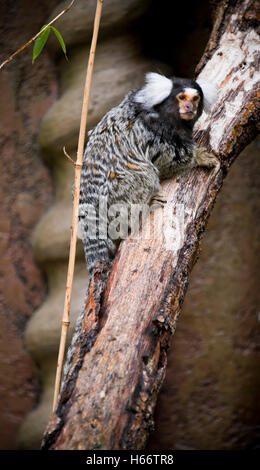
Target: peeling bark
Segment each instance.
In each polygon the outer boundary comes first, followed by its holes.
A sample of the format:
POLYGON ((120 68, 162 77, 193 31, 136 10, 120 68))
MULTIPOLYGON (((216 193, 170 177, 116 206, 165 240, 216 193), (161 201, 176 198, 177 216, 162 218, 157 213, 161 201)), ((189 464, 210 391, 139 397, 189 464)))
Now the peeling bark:
MULTIPOLYGON (((210 40, 197 69, 200 75, 218 84, 220 91, 219 99, 210 116, 203 115, 198 123, 194 138, 198 144, 217 154, 221 161, 221 168, 218 172, 196 169, 163 183, 163 190, 170 207, 176 212, 177 219, 183 216, 183 239, 180 246, 167 244, 164 230, 159 235, 137 240, 130 238, 122 243, 117 254, 104 294, 100 276, 103 266, 97 268, 90 287, 81 334, 71 370, 62 392, 57 410, 52 416, 44 436, 43 449, 142 449, 153 426, 153 413, 158 392, 164 378, 167 360, 167 350, 181 309, 191 270, 198 256, 200 240, 223 180, 233 161, 258 133, 259 117, 259 89, 260 79, 259 38, 257 31, 259 24, 259 3, 250 0, 236 1, 228 0, 220 5, 210 40), (178 215, 178 207, 183 211, 178 215)), ((155 232, 159 211, 154 211, 151 216, 151 223, 155 232)), ((143 233, 148 230, 148 220, 143 228, 143 233)))

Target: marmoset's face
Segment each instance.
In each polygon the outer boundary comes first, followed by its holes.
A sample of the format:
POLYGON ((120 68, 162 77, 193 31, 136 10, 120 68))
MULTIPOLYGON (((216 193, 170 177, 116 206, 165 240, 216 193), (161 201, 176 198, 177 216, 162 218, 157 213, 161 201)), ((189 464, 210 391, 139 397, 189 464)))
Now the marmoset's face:
POLYGON ((181 119, 188 120, 194 119, 196 117, 200 98, 199 92, 195 89, 191 88, 184 88, 183 91, 177 94, 176 97, 178 104, 179 108, 179 112, 181 119))

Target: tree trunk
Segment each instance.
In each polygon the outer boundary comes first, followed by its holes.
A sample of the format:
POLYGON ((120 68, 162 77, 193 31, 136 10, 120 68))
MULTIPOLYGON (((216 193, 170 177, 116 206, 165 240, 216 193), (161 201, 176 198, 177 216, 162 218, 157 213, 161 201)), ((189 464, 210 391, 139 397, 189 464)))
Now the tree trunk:
MULTIPOLYGON (((44 436, 43 449, 143 449, 153 424, 153 413, 158 392, 164 378, 167 360, 167 350, 181 309, 191 270, 198 256, 200 240, 217 195, 230 165, 247 144, 257 135, 257 121, 259 117, 259 37, 256 30, 259 25, 259 5, 257 1, 243 0, 222 2, 217 12, 214 28, 205 52, 197 68, 200 78, 204 77, 216 83, 220 88, 219 99, 210 116, 203 115, 198 123, 194 137, 199 146, 205 146, 221 159, 221 168, 218 172, 200 169, 195 169, 163 183, 163 190, 168 202, 164 211, 164 224, 158 232, 160 209, 154 211, 150 218, 153 233, 139 239, 128 238, 121 244, 104 293, 100 281, 101 266, 96 271, 90 287, 81 333, 71 371, 63 388, 57 410, 52 416, 44 436)), ((144 224, 142 233, 149 234, 149 217, 144 224)))

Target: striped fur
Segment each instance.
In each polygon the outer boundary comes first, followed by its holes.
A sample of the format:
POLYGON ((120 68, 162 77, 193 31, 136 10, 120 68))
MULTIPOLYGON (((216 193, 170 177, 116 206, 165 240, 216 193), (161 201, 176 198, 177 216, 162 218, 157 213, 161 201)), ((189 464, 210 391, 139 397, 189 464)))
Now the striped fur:
MULTIPOLYGON (((118 203, 131 204, 148 204, 160 188, 160 180, 171 177, 182 170, 190 168, 196 165, 196 160, 192 138, 192 129, 195 122, 202 112, 203 106, 203 97, 201 89, 196 82, 190 80, 174 78, 168 79, 157 74, 149 74, 146 83, 143 88, 129 93, 120 104, 109 111, 89 134, 89 139, 85 151, 81 182, 79 216, 80 231, 84 247, 87 268, 91 277, 95 266, 98 261, 104 261, 110 269, 117 249, 119 240, 101 237, 98 231, 98 227, 103 221, 99 213, 99 203, 100 197, 107 198, 108 209, 114 204, 118 203), (192 122, 183 122, 179 114, 176 94, 187 87, 197 90, 201 98, 201 102, 198 108, 197 115, 192 122), (91 237, 89 231, 90 223, 92 223, 91 237)), ((65 378, 69 370, 76 342, 80 332, 83 309, 78 320, 65 368, 65 378)))

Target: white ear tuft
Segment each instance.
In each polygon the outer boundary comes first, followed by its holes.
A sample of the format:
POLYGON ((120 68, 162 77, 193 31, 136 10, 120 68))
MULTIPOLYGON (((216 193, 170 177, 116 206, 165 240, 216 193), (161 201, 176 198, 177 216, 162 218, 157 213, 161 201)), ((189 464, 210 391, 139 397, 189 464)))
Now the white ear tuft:
POLYGON ((209 113, 211 109, 216 102, 218 97, 218 89, 216 85, 215 85, 211 82, 205 79, 202 78, 195 81, 198 83, 202 90, 204 99, 204 112, 209 113))
POLYGON ((153 106, 158 104, 165 100, 170 94, 173 86, 172 80, 164 76, 157 73, 150 72, 146 74, 146 83, 136 94, 134 100, 139 103, 143 104, 145 108, 152 108, 153 106))

